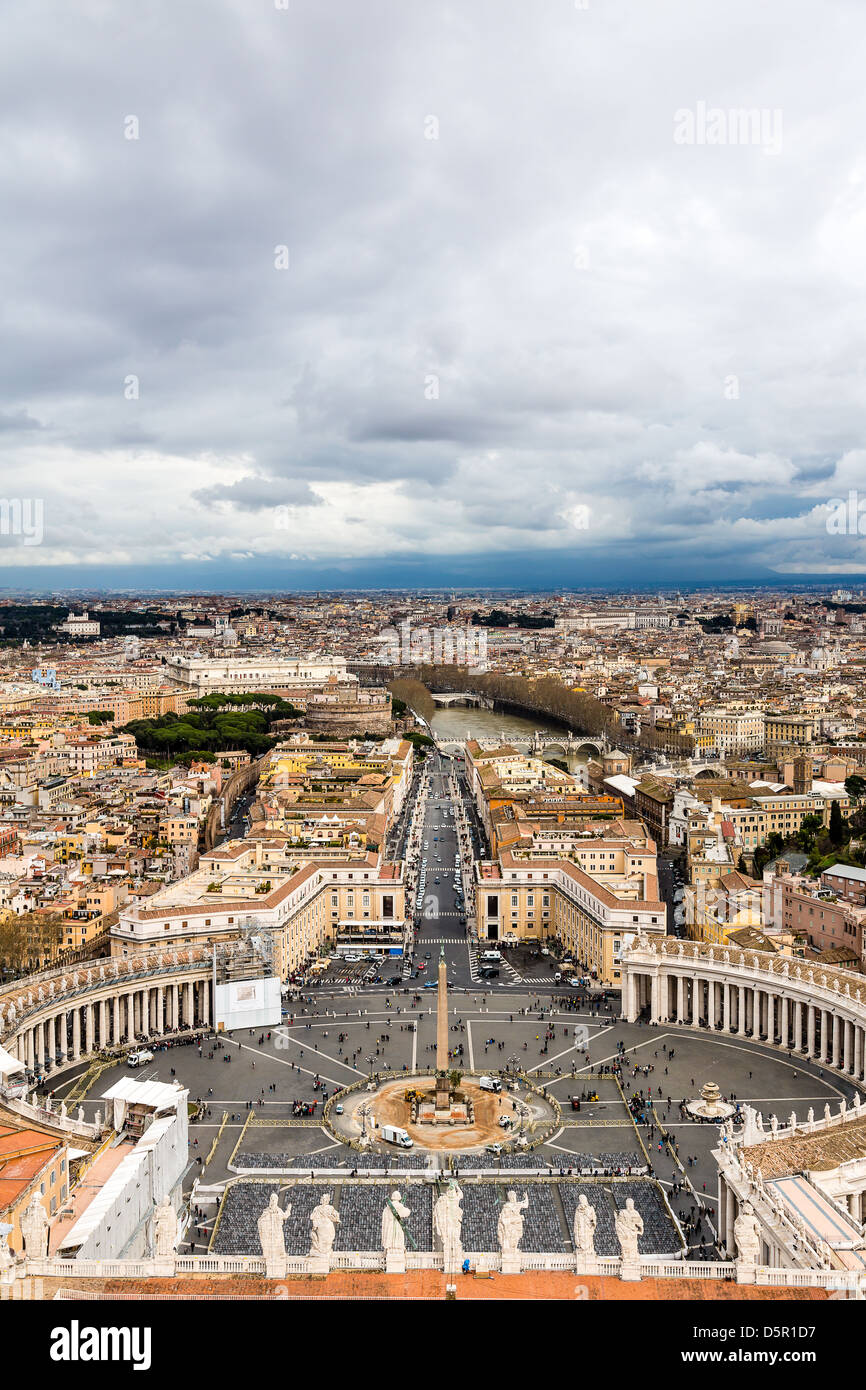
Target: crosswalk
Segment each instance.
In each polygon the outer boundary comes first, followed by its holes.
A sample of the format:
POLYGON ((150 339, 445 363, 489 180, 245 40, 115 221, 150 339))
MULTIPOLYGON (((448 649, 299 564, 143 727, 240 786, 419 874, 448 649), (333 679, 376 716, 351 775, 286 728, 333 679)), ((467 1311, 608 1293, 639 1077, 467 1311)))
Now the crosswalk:
POLYGON ((465 936, 460 936, 454 937, 450 936, 440 937, 435 937, 425 936, 417 941, 417 947, 424 946, 438 946, 442 944, 466 944, 469 939, 465 936))

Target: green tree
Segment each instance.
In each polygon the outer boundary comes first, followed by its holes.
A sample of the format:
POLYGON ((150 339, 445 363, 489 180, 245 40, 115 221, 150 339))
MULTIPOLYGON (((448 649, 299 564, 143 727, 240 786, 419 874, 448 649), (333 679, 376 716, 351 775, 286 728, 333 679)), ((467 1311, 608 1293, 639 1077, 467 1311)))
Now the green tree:
POLYGON ((866 780, 858 774, 853 774, 846 778, 844 783, 845 789, 853 800, 858 801, 866 794, 866 780))
POLYGON ((831 807, 829 826, 829 837, 834 847, 841 847, 846 838, 846 825, 841 811, 841 807, 838 799, 834 798, 831 807))

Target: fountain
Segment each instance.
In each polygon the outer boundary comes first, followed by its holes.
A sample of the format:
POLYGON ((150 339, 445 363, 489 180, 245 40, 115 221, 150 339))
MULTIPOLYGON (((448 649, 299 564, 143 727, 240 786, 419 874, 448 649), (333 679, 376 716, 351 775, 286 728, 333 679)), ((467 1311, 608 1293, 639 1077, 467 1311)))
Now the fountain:
POLYGON ((725 1120, 734 1114, 735 1107, 721 1099, 720 1091, 717 1084, 711 1081, 702 1087, 699 1099, 694 1100, 687 1104, 686 1108, 690 1115, 698 1119, 720 1122, 725 1120))

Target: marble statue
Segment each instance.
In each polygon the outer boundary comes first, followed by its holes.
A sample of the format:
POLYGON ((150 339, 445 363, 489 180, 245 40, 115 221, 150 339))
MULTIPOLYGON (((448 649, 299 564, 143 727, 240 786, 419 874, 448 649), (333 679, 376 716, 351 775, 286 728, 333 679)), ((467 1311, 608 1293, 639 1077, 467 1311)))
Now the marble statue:
POLYGON ((521 1201, 514 1190, 508 1190, 507 1199, 500 1213, 498 1223, 498 1240, 503 1256, 516 1254, 523 1235, 524 1223, 523 1212, 529 1207, 528 1196, 525 1192, 521 1201))
POLYGON ((455 1268, 462 1262, 463 1253, 461 1233, 463 1216, 462 1205, 462 1192, 456 1181, 451 1179, 445 1191, 436 1200, 433 1210, 433 1228, 444 1252, 446 1269, 455 1268))
POLYGON ((405 1251, 405 1233, 403 1224, 410 1216, 410 1209, 402 1204, 400 1191, 395 1189, 392 1193, 383 1210, 381 1228, 382 1244, 386 1254, 405 1251))
POLYGON ((285 1255, 285 1244, 283 1232, 283 1226, 291 1211, 291 1203, 284 1211, 279 1208, 278 1195, 275 1190, 271 1194, 268 1206, 264 1209, 258 1219, 257 1228, 263 1255, 267 1263, 281 1260, 285 1255))
POLYGON ((79 1123, 84 1122, 85 1114, 83 1106, 79 1106, 77 1110, 77 1119, 79 1123))
POLYGON ((157 1258, 164 1258, 174 1254, 178 1230, 178 1221, 167 1192, 155 1209, 154 1218, 154 1253, 157 1258))
POLYGON ((595 1208, 589 1204, 585 1194, 581 1194, 575 1213, 573 1227, 574 1248, 576 1253, 594 1260, 596 1256, 595 1243, 595 1234, 597 1223, 597 1214, 595 1208))
POLYGON ((48 1218, 38 1195, 34 1194, 21 1219, 20 1223, 26 1258, 41 1258, 47 1253, 48 1233, 48 1218))
POLYGON ((751 1202, 745 1201, 734 1223, 734 1234, 737 1250, 737 1261, 745 1265, 753 1265, 757 1264, 760 1247, 760 1230, 751 1202))
POLYGON ((635 1207, 633 1198, 628 1197, 625 1207, 618 1210, 615 1219, 615 1232, 620 1246, 623 1263, 636 1264, 639 1260, 638 1241, 644 1230, 644 1225, 642 1217, 635 1207))
POLYGON ((312 1229, 310 1255, 316 1257, 329 1257, 332 1252, 336 1234, 334 1226, 340 1222, 339 1214, 331 1203, 331 1192, 326 1192, 319 1203, 311 1213, 311 1223, 312 1229))

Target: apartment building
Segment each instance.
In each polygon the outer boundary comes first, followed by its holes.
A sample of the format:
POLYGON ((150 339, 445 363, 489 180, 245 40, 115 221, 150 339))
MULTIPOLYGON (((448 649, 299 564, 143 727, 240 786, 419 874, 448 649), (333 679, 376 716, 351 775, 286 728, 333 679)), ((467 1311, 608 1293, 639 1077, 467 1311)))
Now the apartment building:
POLYGON ((123 908, 111 933, 112 955, 130 956, 139 950, 224 941, 250 931, 271 935, 274 967, 286 979, 322 948, 353 944, 368 952, 377 949, 401 955, 405 922, 405 897, 401 864, 386 863, 382 856, 371 852, 337 860, 318 861, 312 856, 299 863, 285 855, 283 842, 246 838, 202 856, 198 869, 190 876, 155 893, 144 903, 123 908))
POLYGON ((747 927, 764 930, 763 886, 733 869, 712 879, 700 880, 685 889, 683 902, 686 932, 691 939, 712 944, 726 945, 733 933, 747 927))
POLYGON ((669 820, 674 806, 675 786, 673 782, 651 776, 644 776, 637 784, 634 791, 634 807, 636 815, 646 824, 655 841, 664 848, 669 842, 669 820))
POLYGON ((702 712, 697 718, 695 728, 696 749, 701 753, 709 754, 713 753, 722 758, 758 752, 763 748, 765 739, 765 716, 761 710, 733 710, 719 708, 702 712))
POLYGON ((482 861, 475 865, 476 928, 480 940, 557 941, 601 983, 615 988, 620 980, 620 952, 625 941, 640 933, 666 933, 666 908, 658 893, 655 844, 637 827, 634 841, 600 839, 586 844, 580 862, 503 851, 495 861, 482 861))
POLYGON ((816 735, 816 717, 794 714, 768 714, 766 715, 765 734, 765 749, 768 757, 791 751, 791 747, 811 745, 816 735))
POLYGON ((31 1128, 19 1127, 13 1123, 5 1123, 0 1126, 0 1222, 9 1227, 6 1244, 13 1254, 20 1255, 25 1249, 21 1231, 21 1218, 34 1196, 38 1197, 47 1217, 53 1217, 67 1199, 69 1191, 69 1151, 67 1145, 53 1136, 31 1128))
POLYGON ((225 656, 218 658, 177 655, 169 656, 164 669, 169 683, 204 694, 211 692, 231 693, 285 688, 312 689, 336 680, 346 685, 358 679, 348 673, 345 657, 311 655, 302 658, 274 657, 263 654, 255 657, 225 656))
POLYGON ((774 926, 791 934, 804 942, 811 952, 822 954, 829 951, 846 955, 845 963, 856 969, 862 969, 864 949, 864 923, 866 919, 866 907, 848 902, 827 885, 824 875, 818 880, 788 872, 786 862, 779 860, 775 867, 775 873, 764 872, 764 886, 767 916, 774 926))

